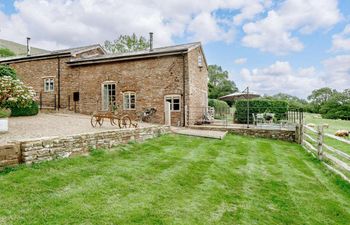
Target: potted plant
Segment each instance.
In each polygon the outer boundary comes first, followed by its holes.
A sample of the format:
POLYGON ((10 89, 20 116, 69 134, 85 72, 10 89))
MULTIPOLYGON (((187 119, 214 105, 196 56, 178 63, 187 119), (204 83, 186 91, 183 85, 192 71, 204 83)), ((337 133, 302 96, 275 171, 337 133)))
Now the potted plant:
POLYGON ((9 131, 8 130, 8 117, 10 116, 11 112, 9 109, 4 109, 0 108, 0 133, 5 132, 9 131))

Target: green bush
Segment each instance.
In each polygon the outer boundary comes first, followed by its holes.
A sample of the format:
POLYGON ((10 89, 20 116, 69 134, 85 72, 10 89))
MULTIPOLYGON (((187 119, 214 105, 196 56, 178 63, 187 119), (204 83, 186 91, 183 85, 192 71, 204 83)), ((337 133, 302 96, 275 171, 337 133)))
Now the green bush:
POLYGON ((12 68, 6 65, 0 65, 0 77, 8 76, 14 78, 12 79, 17 79, 16 71, 12 68))
MULTIPOLYGON (((280 120, 284 118, 285 117, 288 110, 288 104, 286 101, 276 100, 272 100, 252 99, 254 100, 249 100, 249 119, 250 123, 253 123, 253 115, 251 114, 262 113, 274 113, 275 115, 275 119, 280 120)), ((235 121, 235 122, 240 123, 247 123, 247 118, 248 100, 239 100, 236 102, 235 121)))
POLYGON ((216 111, 216 109, 229 108, 229 106, 225 101, 214 99, 209 99, 208 104, 210 107, 214 107, 215 109, 216 111))
POLYGON ((37 103, 33 101, 31 105, 27 107, 19 107, 15 106, 11 108, 12 114, 10 115, 14 117, 21 116, 30 116, 37 115, 39 111, 39 108, 37 103))
POLYGON ((10 116, 11 115, 11 111, 8 109, 0 108, 0 118, 6 118, 10 116))

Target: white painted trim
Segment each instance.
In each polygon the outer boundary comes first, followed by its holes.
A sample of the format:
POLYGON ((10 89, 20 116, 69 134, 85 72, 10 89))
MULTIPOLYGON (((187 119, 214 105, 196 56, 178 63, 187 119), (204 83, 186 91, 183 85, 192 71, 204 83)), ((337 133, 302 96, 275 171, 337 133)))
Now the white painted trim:
POLYGON ((41 78, 43 79, 44 88, 43 89, 45 93, 51 93, 55 91, 55 77, 53 76, 47 76, 49 77, 45 77, 41 78), (51 91, 49 87, 49 90, 46 90, 46 80, 48 80, 48 79, 53 81, 53 88, 51 91))
POLYGON ((103 111, 107 111, 110 109, 105 110, 104 107, 104 85, 111 84, 115 84, 115 98, 117 98, 117 86, 115 81, 105 81, 101 83, 101 110, 103 111))
POLYGON ((170 95, 165 95, 164 98, 164 105, 166 102, 166 98, 172 97, 170 98, 178 97, 179 99, 179 110, 171 110, 171 112, 181 112, 182 100, 181 95, 177 94, 174 94, 170 95))
POLYGON ((123 98, 122 102, 123 106, 123 110, 133 111, 136 110, 136 92, 134 91, 127 91, 123 92, 123 98), (134 94, 135 96, 135 101, 134 105, 135 103, 135 108, 125 108, 124 100, 125 94, 134 94))

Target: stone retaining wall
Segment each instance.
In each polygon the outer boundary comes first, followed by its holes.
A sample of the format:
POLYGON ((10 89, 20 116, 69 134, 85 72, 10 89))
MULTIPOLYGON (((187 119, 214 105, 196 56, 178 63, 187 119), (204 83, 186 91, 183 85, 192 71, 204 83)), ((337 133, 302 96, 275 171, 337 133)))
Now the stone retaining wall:
POLYGON ((20 146, 17 144, 7 144, 3 145, 0 145, 0 171, 6 167, 18 165, 20 162, 20 146))
POLYGON ((207 126, 191 126, 189 127, 195 129, 208 130, 227 131, 230 133, 241 135, 251 136, 258 137, 275 139, 287 141, 292 142, 297 142, 297 136, 296 138, 297 133, 296 130, 292 130, 272 129, 268 129, 248 128, 234 128, 226 127, 228 128, 223 127, 207 126))
POLYGON ((81 134, 62 137, 51 137, 21 141, 15 144, 0 146, 0 170, 7 166, 13 166, 18 164, 21 162, 28 164, 51 160, 59 158, 64 158, 76 155, 83 155, 88 153, 90 149, 101 148, 109 148, 121 144, 125 144, 131 141, 143 141, 147 139, 156 137, 162 134, 170 133, 170 126, 151 126, 153 127, 107 131, 81 134))

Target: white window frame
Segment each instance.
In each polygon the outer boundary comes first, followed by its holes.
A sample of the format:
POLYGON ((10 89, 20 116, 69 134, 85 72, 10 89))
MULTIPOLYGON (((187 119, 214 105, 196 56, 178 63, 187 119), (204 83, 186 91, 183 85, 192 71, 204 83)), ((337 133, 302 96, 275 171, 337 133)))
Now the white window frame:
POLYGON ((55 81, 54 77, 45 77, 44 79, 43 77, 44 85, 44 92, 54 92, 55 86, 55 81), (51 81, 52 83, 52 89, 51 86, 51 81), (47 82, 48 80, 48 84, 47 82))
POLYGON ((170 111, 173 112, 180 112, 181 110, 181 104, 182 106, 181 99, 181 95, 166 95, 164 98, 164 104, 166 103, 168 99, 172 100, 170 102, 170 111), (174 103, 174 99, 179 99, 179 110, 175 110, 173 109, 174 103))
POLYGON ((203 67, 203 59, 202 55, 199 55, 197 59, 198 59, 198 67, 201 68, 203 67))
POLYGON ((104 81, 103 83, 102 81, 101 88, 101 107, 102 111, 107 111, 111 110, 109 108, 107 109, 103 106, 105 106, 104 103, 105 103, 104 100, 104 85, 113 84, 115 85, 115 103, 116 105, 117 93, 117 86, 115 81, 104 81))
POLYGON ((136 92, 132 91, 126 91, 128 92, 123 92, 123 110, 136 110, 136 92), (134 108, 131 108, 132 103, 131 102, 131 95, 134 95, 134 108), (127 96, 128 98, 128 106, 129 106, 128 108, 125 101, 127 96))

